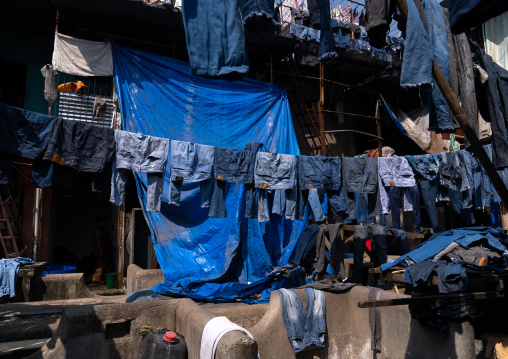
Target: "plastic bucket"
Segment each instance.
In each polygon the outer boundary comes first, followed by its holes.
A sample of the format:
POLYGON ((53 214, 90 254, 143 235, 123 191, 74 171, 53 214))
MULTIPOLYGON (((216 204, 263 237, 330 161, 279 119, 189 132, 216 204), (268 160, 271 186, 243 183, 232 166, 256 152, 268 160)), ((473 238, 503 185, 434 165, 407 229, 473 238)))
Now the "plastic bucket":
POLYGON ((115 272, 110 273, 106 274, 106 285, 108 289, 115 289, 116 287, 116 279, 117 273, 115 272))

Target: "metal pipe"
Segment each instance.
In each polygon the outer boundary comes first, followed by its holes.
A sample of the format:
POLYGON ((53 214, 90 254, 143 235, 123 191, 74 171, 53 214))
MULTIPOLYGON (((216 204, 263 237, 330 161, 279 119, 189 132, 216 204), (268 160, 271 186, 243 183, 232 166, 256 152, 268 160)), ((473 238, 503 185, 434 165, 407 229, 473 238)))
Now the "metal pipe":
POLYGON ((36 187, 35 192, 36 196, 35 201, 34 225, 33 250, 33 259, 36 263, 37 261, 37 253, 38 239, 39 229, 40 215, 41 193, 41 189, 36 187))
MULTIPOLYGON (((492 184, 498 193, 504 203, 508 203, 508 190, 480 142, 466 115, 459 102, 453 93, 449 85, 441 71, 435 59, 433 60, 433 76, 438 86, 462 129, 465 136, 471 145, 471 147, 487 174, 492 184)), ((403 20, 407 23, 408 11, 406 0, 396 0, 398 6, 401 12, 403 20)))

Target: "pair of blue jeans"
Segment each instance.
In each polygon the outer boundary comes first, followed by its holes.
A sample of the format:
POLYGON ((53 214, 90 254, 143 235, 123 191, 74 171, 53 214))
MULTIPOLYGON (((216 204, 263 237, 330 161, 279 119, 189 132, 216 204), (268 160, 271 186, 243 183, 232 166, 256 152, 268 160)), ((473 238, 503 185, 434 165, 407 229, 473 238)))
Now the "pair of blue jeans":
POLYGON ((170 184, 169 203, 178 206, 180 202, 181 193, 183 182, 199 182, 201 191, 201 208, 209 207, 211 199, 213 185, 212 174, 214 159, 214 147, 205 145, 194 144, 186 142, 171 140, 171 159, 170 184))
POLYGON ((437 216, 436 203, 438 186, 438 182, 437 178, 430 181, 423 181, 419 183, 420 190, 427 213, 433 229, 435 233, 439 231, 439 225, 437 216))
POLYGON ((170 143, 168 139, 161 138, 135 133, 125 131, 115 130, 116 152, 116 156, 113 166, 111 181, 111 190, 110 201, 118 206, 121 205, 127 181, 130 171, 147 173, 147 196, 146 211, 160 211, 164 182, 164 175, 167 163, 170 143))
POLYGON ((15 296, 15 291, 18 272, 20 265, 25 264, 32 264, 34 263, 31 259, 19 257, 15 258, 5 259, 0 259, 0 297, 7 296, 11 298, 15 296))
POLYGON ((183 20, 191 70, 191 75, 206 76, 218 76, 225 75, 235 72, 246 75, 249 69, 244 32, 239 8, 236 0, 228 0, 216 2, 201 0, 187 0, 182 2, 183 20))
POLYGON ((306 298, 306 308, 304 313, 301 300, 299 296, 294 290, 282 288, 278 290, 281 299, 283 319, 288 337, 295 354, 311 347, 324 347, 326 334, 326 305, 325 292, 311 288, 305 288, 306 298))
POLYGON ((412 206, 414 221, 413 231, 417 233, 421 232, 420 223, 420 195, 417 184, 415 186, 408 188, 394 187, 390 187, 390 204, 392 216, 392 226, 395 228, 400 229, 400 209, 403 204, 403 199, 405 195, 409 200, 412 206))
POLYGON ((324 61, 331 60, 339 56, 335 50, 335 44, 333 31, 331 25, 330 4, 328 0, 316 0, 319 8, 320 16, 320 41, 318 55, 318 61, 324 61))
POLYGON ((412 168, 414 174, 422 179, 427 180, 433 180, 437 178, 439 171, 439 161, 435 157, 430 154, 423 155, 413 156, 409 155, 405 156, 412 168))
POLYGON ((394 228, 390 228, 390 230, 395 238, 396 242, 399 252, 400 255, 403 255, 409 252, 410 252, 410 248, 408 240, 408 236, 406 231, 394 228))
POLYGON ((387 228, 384 226, 376 224, 369 224, 368 227, 370 229, 372 240, 373 238, 372 245, 373 261, 375 266, 377 267, 387 262, 387 228))
POLYGON ((404 54, 401 71, 401 87, 406 89, 414 87, 418 87, 423 90, 428 89, 429 105, 429 130, 440 132, 449 132, 454 130, 450 122, 450 112, 449 107, 432 75, 433 60, 435 59, 447 81, 449 80, 449 58, 447 33, 442 9, 437 0, 422 0, 420 4, 424 7, 419 10, 413 0, 408 0, 408 18, 406 26, 406 37, 404 54), (428 34, 420 16, 420 10, 424 13, 428 29, 428 34))

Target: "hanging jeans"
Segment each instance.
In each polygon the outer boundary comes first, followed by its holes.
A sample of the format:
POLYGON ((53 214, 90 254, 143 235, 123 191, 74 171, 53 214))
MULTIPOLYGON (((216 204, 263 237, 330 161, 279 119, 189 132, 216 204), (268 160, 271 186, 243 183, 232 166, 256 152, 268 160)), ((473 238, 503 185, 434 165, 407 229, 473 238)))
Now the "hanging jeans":
POLYGON ((385 226, 374 224, 369 224, 367 228, 370 228, 372 239, 373 237, 373 244, 372 248, 373 252, 373 261, 375 266, 377 267, 387 262, 387 229, 385 226))
POLYGON ((430 154, 414 156, 409 155, 405 156, 411 166, 413 170, 414 174, 425 180, 432 180, 436 178, 439 172, 439 161, 435 157, 430 154))
POLYGON ((435 179, 430 181, 423 181, 419 183, 421 193, 425 207, 433 229, 435 233, 439 231, 439 225, 437 215, 436 204, 438 185, 438 181, 439 180, 435 179))
POLYGON ((316 0, 319 7, 320 15, 320 40, 318 56, 318 61, 324 61, 331 60, 339 56, 335 50, 335 44, 333 31, 331 25, 330 4, 328 0, 316 0))
POLYGON ((147 172, 147 196, 146 211, 160 211, 164 182, 164 175, 168 158, 169 144, 169 140, 126 131, 114 130, 116 145, 116 157, 113 165, 111 181, 111 192, 110 201, 118 206, 121 205, 128 177, 130 171, 141 172, 147 172))
POLYGON ((171 140, 171 165, 169 203, 178 206, 180 202, 181 193, 183 182, 199 182, 201 191, 201 208, 209 207, 211 198, 213 182, 211 179, 214 159, 214 147, 205 145, 193 144, 186 142, 171 140))
POLYGON ((182 6, 183 20, 191 70, 191 75, 206 76, 220 76, 235 72, 242 74, 248 73, 248 56, 246 50, 245 37, 239 8, 236 0, 228 0, 216 2, 201 0, 184 0, 182 6))
POLYGON ((294 352, 297 353, 312 346, 321 347, 325 347, 326 323, 326 301, 324 292, 310 288, 305 288, 306 298, 306 308, 304 313, 301 299, 295 290, 282 288, 277 291, 280 295, 282 307, 282 315, 287 334, 294 352))
POLYGON ((290 262, 295 264, 300 265, 305 259, 314 245, 316 240, 317 233, 321 225, 315 224, 310 224, 305 227, 298 238, 296 245, 290 257, 290 262))
POLYGON ((400 209, 404 203, 404 211, 413 211, 414 222, 413 231, 418 234, 421 231, 420 226, 420 194, 418 190, 418 186, 416 185, 410 188, 390 187, 390 201, 392 217, 392 224, 394 228, 400 229, 400 209))
POLYGON ((20 156, 34 160, 39 160, 42 156, 46 147, 52 128, 53 123, 56 117, 41 114, 5 105, 0 103, 0 183, 4 184, 9 182, 12 173, 13 159, 15 155, 20 156))
POLYGON ((352 275, 351 282, 361 284, 363 276, 363 257, 366 247, 366 242, 368 238, 369 234, 369 227, 356 225, 354 228, 354 243, 353 248, 354 252, 353 263, 353 271, 352 275))
POLYGON ((399 252, 400 255, 403 255, 409 252, 410 252, 410 247, 409 245, 407 232, 403 230, 393 228, 389 228, 395 238, 399 252))
POLYGON ((405 47, 401 71, 401 88, 419 87, 429 91, 429 130, 441 132, 448 132, 454 130, 450 122, 450 110, 432 75, 433 60, 435 59, 447 81, 449 80, 449 60, 447 36, 442 8, 437 0, 422 0, 423 9, 429 33, 427 34, 418 9, 413 0, 408 0, 408 17, 406 31, 405 47))
POLYGON ((213 178, 214 185, 210 204, 209 217, 216 218, 227 218, 227 213, 225 203, 225 198, 226 182, 233 182, 233 173, 236 163, 236 155, 233 149, 221 147, 214 147, 214 172, 213 178))
POLYGON ((369 215, 378 214, 382 214, 382 208, 379 200, 378 185, 378 163, 377 158, 366 158, 362 160, 358 158, 344 158, 342 162, 343 185, 347 195, 346 202, 348 210, 349 216, 348 218, 352 220, 356 217, 355 193, 368 193, 369 215))

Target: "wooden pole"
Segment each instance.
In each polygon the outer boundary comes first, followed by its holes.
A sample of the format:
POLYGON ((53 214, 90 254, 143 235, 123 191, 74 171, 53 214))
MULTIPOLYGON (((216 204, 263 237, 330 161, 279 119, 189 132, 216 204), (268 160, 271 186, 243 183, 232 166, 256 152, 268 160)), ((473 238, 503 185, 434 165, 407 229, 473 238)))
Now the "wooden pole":
POLYGON ((379 96, 377 96, 376 102, 375 117, 377 118, 376 121, 377 131, 378 141, 378 157, 382 157, 382 144, 381 129, 380 110, 380 103, 379 96))
POLYGON ((318 104, 318 115, 320 135, 321 151, 321 156, 326 156, 327 152, 325 140, 325 133, 323 113, 322 108, 323 110, 324 104, 324 66, 321 62, 319 66, 320 74, 320 98, 318 104))
MULTIPOLYGON (((465 136, 471 145, 472 150, 476 155, 481 164, 485 170, 492 184, 498 193, 504 203, 508 203, 508 190, 480 142, 466 115, 459 102, 453 93, 449 85, 441 71, 435 59, 433 60, 433 77, 461 127, 465 136)), ((402 15, 403 20, 407 23, 408 11, 406 0, 396 0, 397 4, 402 15)))
POLYGON ((118 244, 117 267, 117 288, 123 288, 124 264, 124 255, 125 221, 125 198, 124 198, 121 205, 118 209, 118 225, 117 238, 118 244))

